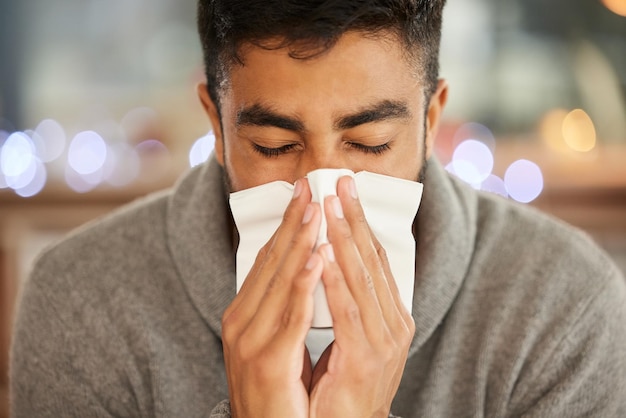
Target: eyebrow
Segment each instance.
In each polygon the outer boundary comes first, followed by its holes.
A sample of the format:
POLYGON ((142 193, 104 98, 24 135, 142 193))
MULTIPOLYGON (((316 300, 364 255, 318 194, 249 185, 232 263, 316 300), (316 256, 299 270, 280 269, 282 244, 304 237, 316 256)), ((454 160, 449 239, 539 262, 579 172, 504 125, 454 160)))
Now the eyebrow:
POLYGON ((295 118, 278 114, 270 108, 257 103, 251 106, 243 108, 237 113, 236 120, 236 126, 243 126, 275 127, 292 131, 301 132, 305 130, 304 123, 301 121, 295 118))
MULTIPOLYGON (((333 126, 335 130, 344 130, 354 128, 364 124, 389 120, 394 119, 408 119, 412 116, 407 104, 400 101, 384 100, 364 108, 353 114, 340 117, 334 122, 333 126)), ((304 123, 300 120, 296 118, 280 114, 267 106, 258 103, 247 107, 242 108, 236 115, 236 126, 245 126, 274 127, 296 132, 304 132, 306 129, 304 123)))
POLYGON ((335 122, 334 127, 337 130, 344 130, 353 128, 367 123, 378 122, 394 119, 408 119, 412 116, 407 104, 403 102, 399 101, 384 100, 361 110, 354 114, 341 117, 335 122))

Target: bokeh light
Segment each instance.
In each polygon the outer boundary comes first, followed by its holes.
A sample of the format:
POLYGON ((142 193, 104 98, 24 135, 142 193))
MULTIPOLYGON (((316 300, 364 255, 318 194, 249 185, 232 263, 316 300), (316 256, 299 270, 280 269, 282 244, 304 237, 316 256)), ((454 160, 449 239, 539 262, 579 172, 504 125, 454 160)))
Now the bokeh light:
POLYGON ((480 185, 483 181, 489 177, 493 169, 494 163, 494 158, 492 153, 488 146, 478 140, 468 139, 459 144, 454 151, 451 164, 451 168, 453 173, 471 185, 480 185))
POLYGON ((34 131, 33 140, 37 140, 35 144, 39 158, 44 162, 50 162, 60 157, 65 149, 66 145, 66 134, 62 126, 56 121, 52 119, 46 119, 41 121, 34 131))
POLYGON ((602 2, 609 10, 618 15, 626 17, 626 0, 602 0, 602 2))
POLYGON ((0 151, 0 169, 7 179, 10 185, 10 178, 17 178, 26 174, 33 169, 35 158, 35 148, 30 137, 22 132, 15 132, 6 139, 0 151))
MULTIPOLYGON (((0 154, 2 151, 2 149, 5 142, 9 135, 9 133, 5 131, 0 129, 0 154)), ((8 188, 8 184, 6 182, 5 176, 0 166, 0 189, 8 188)))
POLYGON ((457 130, 454 135, 453 141, 456 146, 466 140, 471 139, 484 143, 494 154, 496 146, 496 141, 495 137, 489 128, 479 123, 473 122, 469 122, 460 126, 457 130))
POLYGON ((592 150, 596 144, 596 131, 593 122, 586 112, 581 109, 577 109, 572 111, 564 118, 562 128, 562 133, 566 144, 572 149, 579 152, 587 152, 592 150))
POLYGON ((506 189, 510 197, 519 202, 528 203, 536 199, 542 193, 544 184, 543 179, 543 175, 540 168, 534 163, 527 160, 522 159, 512 163, 506 171, 504 178, 506 189))
POLYGON ((94 173, 102 169, 106 159, 107 153, 107 147, 105 142, 100 135, 93 131, 87 131, 79 133, 75 136, 70 145, 68 153, 68 162, 72 169, 79 174, 85 175, 94 173))
POLYGON ((161 142, 157 140, 153 139, 149 139, 141 142, 136 146, 136 150, 142 158, 150 158, 150 157, 166 155, 169 157, 169 151, 167 147, 161 142))
POLYGON ((195 141, 190 150, 189 155, 189 162, 191 167, 198 165, 206 161, 209 157, 214 148, 215 142, 215 136, 212 131, 195 141))
POLYGON ((47 179, 47 171, 46 167, 43 162, 36 158, 34 165, 34 174, 28 183, 22 186, 15 189, 16 194, 22 197, 31 197, 39 193, 45 186, 47 179))
POLYGON ((73 169, 69 164, 65 168, 65 180, 68 186, 77 193, 86 193, 96 188, 103 180, 103 174, 102 169, 96 171, 92 173, 86 174, 79 173, 73 169))
POLYGON ((34 131, 28 131, 26 132, 16 132, 10 135, 3 140, 6 134, 0 134, 0 189, 9 188, 13 189, 17 194, 23 197, 29 197, 33 196, 41 191, 45 185, 47 180, 47 169, 43 163, 37 155, 36 147, 31 137, 39 137, 34 131))

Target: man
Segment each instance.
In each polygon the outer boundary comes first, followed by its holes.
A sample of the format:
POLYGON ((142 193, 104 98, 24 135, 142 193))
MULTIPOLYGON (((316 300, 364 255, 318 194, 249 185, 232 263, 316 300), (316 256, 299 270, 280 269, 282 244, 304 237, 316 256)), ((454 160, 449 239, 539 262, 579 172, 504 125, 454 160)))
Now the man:
POLYGON ((583 235, 530 209, 479 193, 446 175, 431 152, 447 94, 447 84, 436 77, 443 0, 264 1, 200 0, 198 21, 209 83, 198 91, 216 132, 216 153, 208 164, 187 174, 174 188, 141 201, 75 233, 41 257, 22 295, 12 352, 11 397, 14 416, 354 417, 565 416, 624 416, 626 412, 626 288, 618 269, 583 235), (403 306, 384 252, 368 227, 352 179, 340 178, 335 196, 315 205, 305 175, 311 170, 324 167, 363 170, 424 183, 424 200, 414 224, 417 253, 412 317, 403 306), (260 252, 240 292, 235 296, 236 231, 229 210, 227 194, 277 180, 295 183, 294 194, 278 230, 260 252), (322 280, 332 315, 335 339, 313 370, 304 343, 313 315, 313 288, 322 280), (314 249, 321 216, 320 205, 325 205, 330 243, 314 249))

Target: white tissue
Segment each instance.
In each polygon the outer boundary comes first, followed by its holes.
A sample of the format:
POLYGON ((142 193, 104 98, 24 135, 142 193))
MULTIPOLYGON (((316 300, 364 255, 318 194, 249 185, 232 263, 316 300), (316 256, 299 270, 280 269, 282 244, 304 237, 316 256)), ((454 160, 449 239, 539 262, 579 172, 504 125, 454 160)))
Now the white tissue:
MULTIPOLYGON (((319 169, 307 174, 314 201, 323 202, 324 197, 336 194, 336 183, 341 176, 349 175, 354 177, 359 198, 369 225, 374 234, 386 251, 392 273, 399 289, 402 301, 408 310, 412 311, 412 304, 415 269, 415 243, 412 231, 412 226, 421 198, 423 187, 420 183, 363 171, 355 174, 346 169, 319 169)), ((230 197, 230 206, 240 237, 237 253, 237 292, 241 286, 252 266, 260 249, 270 238, 281 223, 284 212, 292 197, 294 186, 288 182, 277 181, 234 193, 230 197)), ((315 310, 312 328, 332 328, 332 318, 329 312, 323 287, 321 281, 315 293, 315 310)), ((317 245, 328 241, 326 235, 326 221, 323 215, 317 245)))

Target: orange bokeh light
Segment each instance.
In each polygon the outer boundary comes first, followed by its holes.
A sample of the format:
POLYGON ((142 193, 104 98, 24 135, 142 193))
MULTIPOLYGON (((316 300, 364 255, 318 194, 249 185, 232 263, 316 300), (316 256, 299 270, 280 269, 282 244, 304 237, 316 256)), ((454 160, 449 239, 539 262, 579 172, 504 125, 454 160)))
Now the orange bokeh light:
POLYGON ((618 14, 618 15, 626 17, 626 0, 602 0, 602 2, 608 9, 614 13, 618 14))
POLYGON ((576 109, 568 114, 563 121, 562 130, 563 137, 566 143, 572 150, 580 152, 587 152, 593 149, 596 145, 596 131, 593 122, 587 113, 580 109, 576 109))

